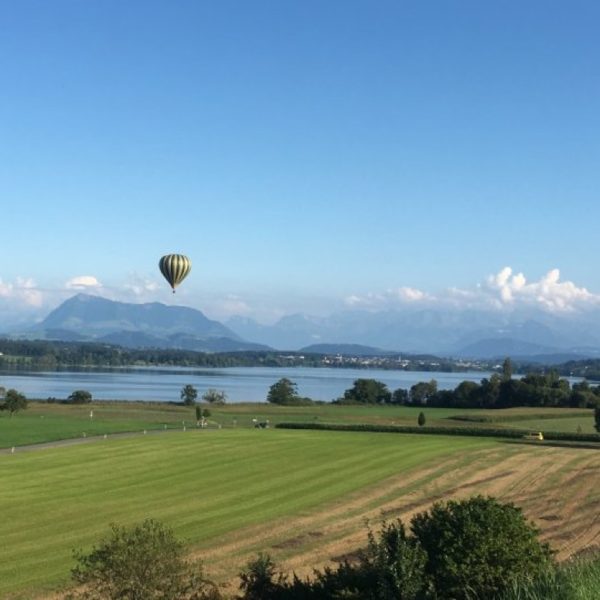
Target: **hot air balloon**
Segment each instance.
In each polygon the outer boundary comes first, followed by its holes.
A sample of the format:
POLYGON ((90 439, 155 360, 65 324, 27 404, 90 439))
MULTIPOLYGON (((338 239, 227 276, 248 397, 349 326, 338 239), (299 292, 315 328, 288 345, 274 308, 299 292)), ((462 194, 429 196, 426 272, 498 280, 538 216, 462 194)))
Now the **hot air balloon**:
POLYGON ((183 280, 187 276, 191 269, 191 262, 188 257, 180 254, 169 254, 162 257, 159 262, 159 267, 162 274, 171 286, 173 290, 175 294, 175 289, 183 280))

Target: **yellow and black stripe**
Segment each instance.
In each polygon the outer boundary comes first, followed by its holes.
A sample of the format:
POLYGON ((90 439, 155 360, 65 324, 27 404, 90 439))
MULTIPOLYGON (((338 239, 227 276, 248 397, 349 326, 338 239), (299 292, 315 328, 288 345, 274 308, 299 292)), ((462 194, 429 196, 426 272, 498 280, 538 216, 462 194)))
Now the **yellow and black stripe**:
POLYGON ((162 274, 172 287, 174 294, 175 292, 175 287, 181 283, 191 270, 191 262, 188 257, 180 254, 169 254, 162 257, 159 262, 159 267, 162 274))

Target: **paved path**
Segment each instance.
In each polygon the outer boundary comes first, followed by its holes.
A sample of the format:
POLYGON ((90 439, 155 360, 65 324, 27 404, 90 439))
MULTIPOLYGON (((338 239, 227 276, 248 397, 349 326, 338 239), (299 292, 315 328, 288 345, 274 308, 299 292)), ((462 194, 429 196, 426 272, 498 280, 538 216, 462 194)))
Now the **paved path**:
MULTIPOLYGON (((28 452, 50 448, 64 447, 111 439, 148 435, 164 434, 178 432, 184 433, 182 429, 171 428, 166 430, 162 429, 158 429, 142 431, 126 432, 115 433, 103 435, 98 435, 74 438, 31 444, 0 449, 0 454, 15 454, 23 452, 28 452)), ((215 430, 215 427, 201 429, 194 427, 188 427, 185 431, 206 431, 215 430)))

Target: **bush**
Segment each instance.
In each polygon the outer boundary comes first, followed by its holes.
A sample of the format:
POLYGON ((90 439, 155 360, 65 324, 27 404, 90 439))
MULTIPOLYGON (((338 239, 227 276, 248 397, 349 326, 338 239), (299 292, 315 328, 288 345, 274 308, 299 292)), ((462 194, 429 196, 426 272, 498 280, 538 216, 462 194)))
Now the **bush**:
POLYGON ((416 515, 411 522, 411 531, 427 556, 425 571, 438 595, 457 600, 473 598, 492 598, 509 587, 513 582, 531 579, 545 572, 551 564, 551 552, 548 545, 537 540, 538 531, 535 526, 527 522, 521 510, 511 504, 502 504, 490 497, 477 496, 466 500, 434 504, 430 511, 416 515))
POLYGON ((291 580, 278 570, 269 555, 259 554, 257 558, 249 563, 245 571, 240 574, 241 582, 240 588, 244 593, 242 600, 321 600, 339 598, 362 600, 419 600, 426 583, 424 577, 425 553, 419 548, 414 539, 407 536, 404 526, 399 520, 390 524, 384 523, 378 536, 369 530, 367 548, 360 555, 355 565, 343 560, 334 568, 325 568, 322 572, 316 571, 312 580, 300 580, 294 575, 291 580))
POLYGON ((242 597, 246 600, 274 600, 280 597, 282 588, 285 588, 285 577, 280 573, 276 573, 276 567, 269 554, 260 553, 257 557, 248 563, 245 570, 240 573, 240 590, 244 593, 242 597))
POLYGON ((226 403, 227 399, 227 396, 225 392, 210 388, 202 396, 202 401, 211 404, 217 404, 221 405, 226 403))
POLYGON ((171 530, 155 520, 148 520, 129 528, 111 525, 111 534, 89 553, 74 552, 78 565, 71 571, 75 583, 83 587, 82 591, 73 593, 67 598, 87 600, 115 600, 119 599, 136 600, 217 600, 220 596, 217 588, 203 577, 200 563, 192 563, 184 560, 184 549, 182 543, 176 540, 171 530))
POLYGON ((414 600, 420 597, 427 585, 424 571, 427 558, 425 553, 414 538, 408 537, 403 523, 399 520, 393 523, 384 523, 377 538, 371 530, 368 536, 368 546, 359 563, 358 570, 362 575, 363 590, 359 590, 361 597, 385 600, 414 600))
MULTIPOLYGON (((526 522, 520 510, 509 504, 501 504, 492 498, 478 496, 467 500, 434 505, 430 511, 417 515, 411 522, 411 535, 400 520, 384 524, 377 534, 369 530, 367 547, 354 562, 342 561, 335 567, 316 571, 312 580, 301 581, 295 576, 290 580, 277 570, 269 555, 260 555, 241 576, 244 600, 325 600, 329 599, 378 600, 490 600, 510 591, 516 586, 522 588, 536 578, 540 580, 554 569, 548 545, 538 542, 536 528, 526 522)), ((593 578, 593 574, 584 580, 589 583, 593 578)), ((528 596, 514 596, 520 600, 528 596)), ((570 597, 556 596, 562 600, 570 597)))
POLYGON ((0 410, 4 410, 8 411, 11 417, 19 411, 27 408, 27 400, 24 394, 21 393, 14 389, 10 389, 4 393, 4 402, 0 406, 0 410))
POLYGON ((92 395, 89 391, 85 390, 75 390, 68 398, 68 402, 75 404, 84 404, 92 402, 92 395))

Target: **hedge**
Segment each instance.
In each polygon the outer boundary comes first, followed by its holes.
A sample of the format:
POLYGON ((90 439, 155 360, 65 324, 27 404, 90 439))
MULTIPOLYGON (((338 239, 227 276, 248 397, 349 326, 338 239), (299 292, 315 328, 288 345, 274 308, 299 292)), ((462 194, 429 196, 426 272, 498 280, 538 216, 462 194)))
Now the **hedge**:
MULTIPOLYGON (((307 422, 281 422, 276 425, 277 428, 288 429, 300 429, 365 432, 399 433, 445 435, 503 438, 514 439, 521 439, 533 431, 529 429, 499 429, 476 427, 446 427, 361 424, 318 423, 307 422)), ((543 431, 544 439, 550 441, 600 442, 600 434, 582 434, 567 432, 547 432, 543 431)))

